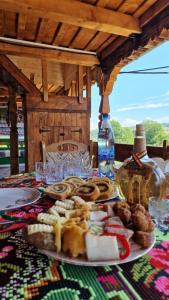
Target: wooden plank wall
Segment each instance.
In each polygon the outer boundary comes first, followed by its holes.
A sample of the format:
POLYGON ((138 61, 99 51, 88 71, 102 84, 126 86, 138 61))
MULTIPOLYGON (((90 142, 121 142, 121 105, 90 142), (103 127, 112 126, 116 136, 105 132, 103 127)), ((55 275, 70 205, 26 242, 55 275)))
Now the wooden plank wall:
POLYGON ((79 103, 78 97, 58 96, 53 96, 49 95, 49 101, 47 102, 42 101, 41 97, 37 97, 29 96, 26 97, 26 125, 27 139, 26 143, 28 159, 27 164, 27 170, 34 170, 35 162, 41 160, 40 143, 41 140, 45 141, 46 144, 50 144, 56 142, 69 139, 89 145, 89 136, 88 132, 90 120, 90 104, 89 106, 87 98, 84 98, 82 103, 79 103))

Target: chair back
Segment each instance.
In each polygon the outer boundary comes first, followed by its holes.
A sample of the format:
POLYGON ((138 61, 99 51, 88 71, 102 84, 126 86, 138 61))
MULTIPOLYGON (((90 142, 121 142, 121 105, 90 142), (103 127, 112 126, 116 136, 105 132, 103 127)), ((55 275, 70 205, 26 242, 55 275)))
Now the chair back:
POLYGON ((64 160, 79 159, 83 157, 84 162, 85 160, 85 165, 89 165, 91 163, 90 160, 90 154, 88 148, 88 146, 82 143, 80 143, 70 140, 67 140, 47 145, 42 140, 41 144, 42 156, 42 161, 44 162, 48 161, 53 162, 55 162, 59 160, 64 160))

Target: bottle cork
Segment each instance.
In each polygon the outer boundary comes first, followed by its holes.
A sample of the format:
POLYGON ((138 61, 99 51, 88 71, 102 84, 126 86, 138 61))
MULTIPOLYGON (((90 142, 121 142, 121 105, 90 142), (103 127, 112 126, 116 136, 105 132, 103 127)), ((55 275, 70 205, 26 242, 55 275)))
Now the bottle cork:
POLYGON ((145 136, 145 134, 144 125, 142 124, 136 124, 136 131, 135 136, 145 136))
POLYGON ((147 152, 146 147, 146 142, 144 126, 143 124, 136 124, 136 128, 134 141, 133 152, 134 154, 138 153, 147 152))

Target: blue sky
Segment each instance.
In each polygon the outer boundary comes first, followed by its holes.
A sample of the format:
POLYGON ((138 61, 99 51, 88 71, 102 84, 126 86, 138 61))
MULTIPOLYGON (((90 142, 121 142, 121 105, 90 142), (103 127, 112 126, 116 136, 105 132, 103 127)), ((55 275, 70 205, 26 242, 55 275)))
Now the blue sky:
MULTIPOLYGON (((169 74, 165 75, 147 75, 119 74, 111 94, 109 97, 110 107, 110 113, 111 119, 116 119, 124 126, 135 126, 135 124, 148 119, 157 121, 161 123, 169 123, 169 74)), ((125 67, 120 71, 126 71, 164 66, 169 66, 169 42, 165 42, 165 43, 155 48, 125 67)), ((97 128, 100 98, 98 88, 97 86, 92 86, 92 106, 91 129, 97 128)), ((169 68, 165 70, 169 72, 169 68)))

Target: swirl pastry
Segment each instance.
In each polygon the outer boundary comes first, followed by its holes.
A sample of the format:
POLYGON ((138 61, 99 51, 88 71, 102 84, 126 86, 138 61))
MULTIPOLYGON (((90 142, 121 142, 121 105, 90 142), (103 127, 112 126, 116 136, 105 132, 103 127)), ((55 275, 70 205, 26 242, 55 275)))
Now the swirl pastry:
POLYGON ((78 187, 75 191, 75 195, 79 196, 83 199, 87 201, 93 201, 97 200, 100 195, 100 193, 99 189, 96 184, 90 183, 85 183, 78 187))
POLYGON ((72 176, 68 177, 63 181, 67 182, 71 182, 72 183, 77 187, 84 183, 85 183, 85 181, 79 177, 75 176, 72 176))
POLYGON ((93 184, 94 183, 99 188, 100 194, 99 198, 97 199, 99 200, 104 199, 102 200, 107 199, 112 195, 113 191, 113 186, 107 183, 106 181, 94 180, 93 184))
POLYGON ((106 182, 108 184, 112 184, 112 181, 107 177, 90 177, 90 179, 89 177, 87 181, 93 183, 98 182, 103 183, 101 182, 106 182))
POLYGON ((73 194, 74 190, 78 187, 78 185, 70 181, 65 181, 67 185, 68 184, 70 186, 71 190, 71 194, 73 194))
POLYGON ((54 199, 60 200, 64 200, 65 199, 69 196, 70 196, 72 191, 70 185, 64 182, 61 182, 57 183, 46 188, 45 193, 50 197, 54 199))

